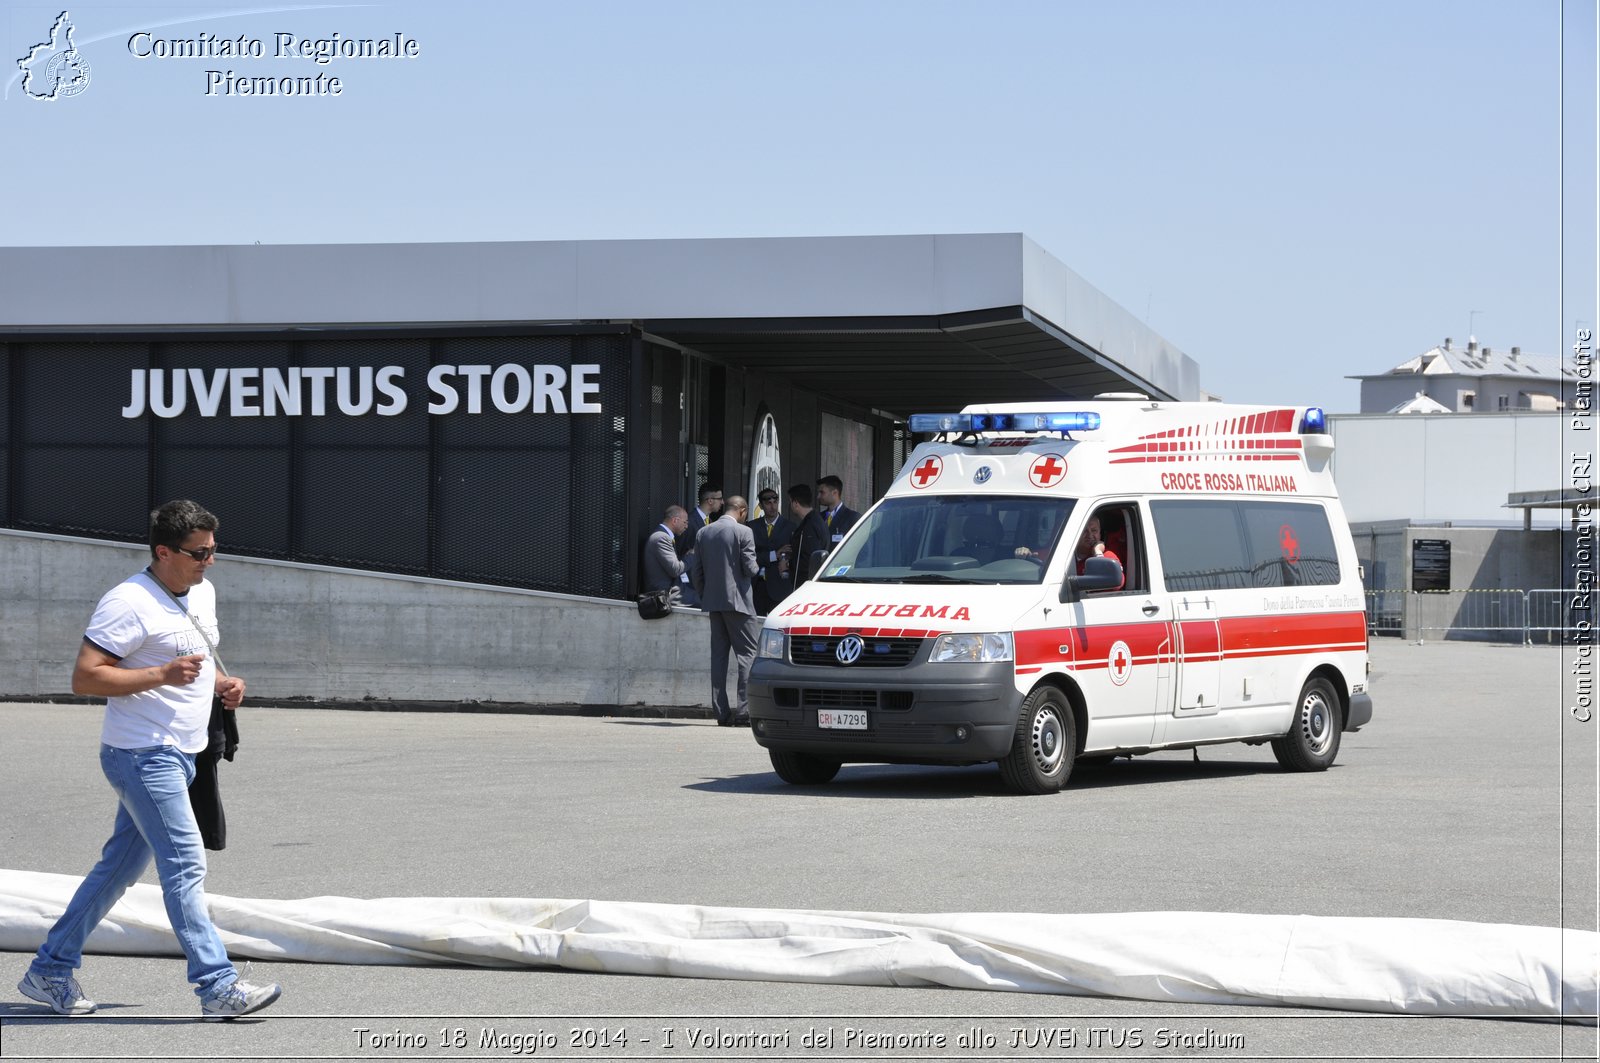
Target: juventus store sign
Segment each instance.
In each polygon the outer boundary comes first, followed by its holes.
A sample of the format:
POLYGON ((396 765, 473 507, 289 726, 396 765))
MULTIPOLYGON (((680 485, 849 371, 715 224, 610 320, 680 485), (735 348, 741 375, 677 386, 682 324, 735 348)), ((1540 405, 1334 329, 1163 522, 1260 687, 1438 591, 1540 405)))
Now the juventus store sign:
POLYGON ((9 400, 0 411, 0 499, 6 528, 140 543, 148 510, 171 497, 192 497, 219 514, 224 553, 625 599, 631 547, 628 470, 648 468, 648 460, 629 461, 629 446, 644 450, 648 441, 627 439, 634 367, 644 352, 639 331, 623 325, 565 325, 449 330, 328 330, 176 335, 12 336, 0 344, 0 378, 9 400))
MULTIPOLYGON (((132 369, 129 401, 121 410, 123 418, 137 418, 148 412, 162 418, 179 417, 192 406, 201 417, 216 417, 225 410, 230 417, 323 416, 335 411, 344 416, 400 416, 411 406, 403 366, 303 367, 132 369)), ((428 414, 483 413, 487 403, 500 413, 603 413, 598 397, 600 364, 526 366, 511 363, 500 365, 436 365, 427 372, 428 414)))

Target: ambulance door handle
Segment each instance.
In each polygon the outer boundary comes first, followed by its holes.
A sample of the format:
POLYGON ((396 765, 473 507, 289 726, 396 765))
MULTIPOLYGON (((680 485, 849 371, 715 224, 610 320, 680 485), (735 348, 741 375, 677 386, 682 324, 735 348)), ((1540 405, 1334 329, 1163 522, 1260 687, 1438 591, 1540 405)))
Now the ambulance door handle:
POLYGON ((1147 601, 1142 607, 1142 612, 1148 616, 1152 616, 1159 612, 1159 606, 1155 603, 1147 601))

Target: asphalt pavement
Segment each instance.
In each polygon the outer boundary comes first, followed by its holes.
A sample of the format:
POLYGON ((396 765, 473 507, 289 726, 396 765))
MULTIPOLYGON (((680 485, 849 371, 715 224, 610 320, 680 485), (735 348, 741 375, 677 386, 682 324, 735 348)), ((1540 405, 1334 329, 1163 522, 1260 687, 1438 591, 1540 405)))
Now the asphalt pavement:
MULTIPOLYGON (((242 897, 516 896, 787 908, 920 912, 1005 911, 1071 913, 1180 910, 1437 918, 1595 929, 1595 724, 1577 725, 1566 712, 1561 651, 1549 647, 1373 642, 1373 724, 1345 740, 1334 769, 1317 775, 1282 772, 1266 747, 1220 746, 1080 769, 1065 792, 1044 798, 1008 795, 995 769, 847 765, 830 785, 797 789, 779 781, 747 731, 682 719, 344 711, 246 706, 238 760, 222 766, 230 848, 211 856, 208 891, 242 897)), ((1550 1023, 1381 1016, 1329 1011, 1189 1005, 993 992, 621 976, 552 970, 368 967, 256 962, 254 977, 283 983, 283 1000, 258 1016, 226 1024, 203 1024, 179 959, 89 956, 79 976, 101 1012, 74 1020, 50 1015, 14 991, 28 957, 8 953, 12 973, 0 980, 0 1058, 323 1059, 503 1058, 612 1059, 1511 1059, 1596 1058, 1595 1029, 1550 1023)), ((115 810, 96 758, 100 708, 5 703, 0 866, 81 875, 92 865, 115 810)))

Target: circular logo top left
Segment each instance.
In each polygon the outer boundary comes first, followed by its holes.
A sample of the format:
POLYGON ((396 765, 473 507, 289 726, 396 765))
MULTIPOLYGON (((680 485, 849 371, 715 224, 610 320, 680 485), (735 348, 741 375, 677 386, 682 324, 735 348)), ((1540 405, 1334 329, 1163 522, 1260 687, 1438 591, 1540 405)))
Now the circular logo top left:
POLYGON ((50 102, 79 95, 88 88, 91 78, 90 64, 73 43, 75 28, 68 11, 62 11, 51 28, 47 39, 30 47, 16 62, 23 74, 21 87, 24 94, 32 99, 50 102))

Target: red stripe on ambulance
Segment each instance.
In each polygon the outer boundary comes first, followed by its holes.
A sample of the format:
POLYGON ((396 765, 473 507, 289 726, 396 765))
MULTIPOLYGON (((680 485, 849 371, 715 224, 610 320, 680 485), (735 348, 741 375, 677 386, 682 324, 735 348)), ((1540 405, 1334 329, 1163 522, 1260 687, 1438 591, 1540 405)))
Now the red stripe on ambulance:
MULTIPOLYGON (((1222 618, 1217 621, 1180 621, 1185 659, 1198 662, 1257 657, 1365 650, 1365 615, 1360 612, 1347 612, 1222 618)), ((1170 624, 1166 622, 1018 631, 1015 636, 1016 660, 1019 673, 1024 667, 1070 662, 1075 671, 1107 667, 1109 653, 1118 640, 1128 645, 1136 666, 1174 658, 1170 624)))

